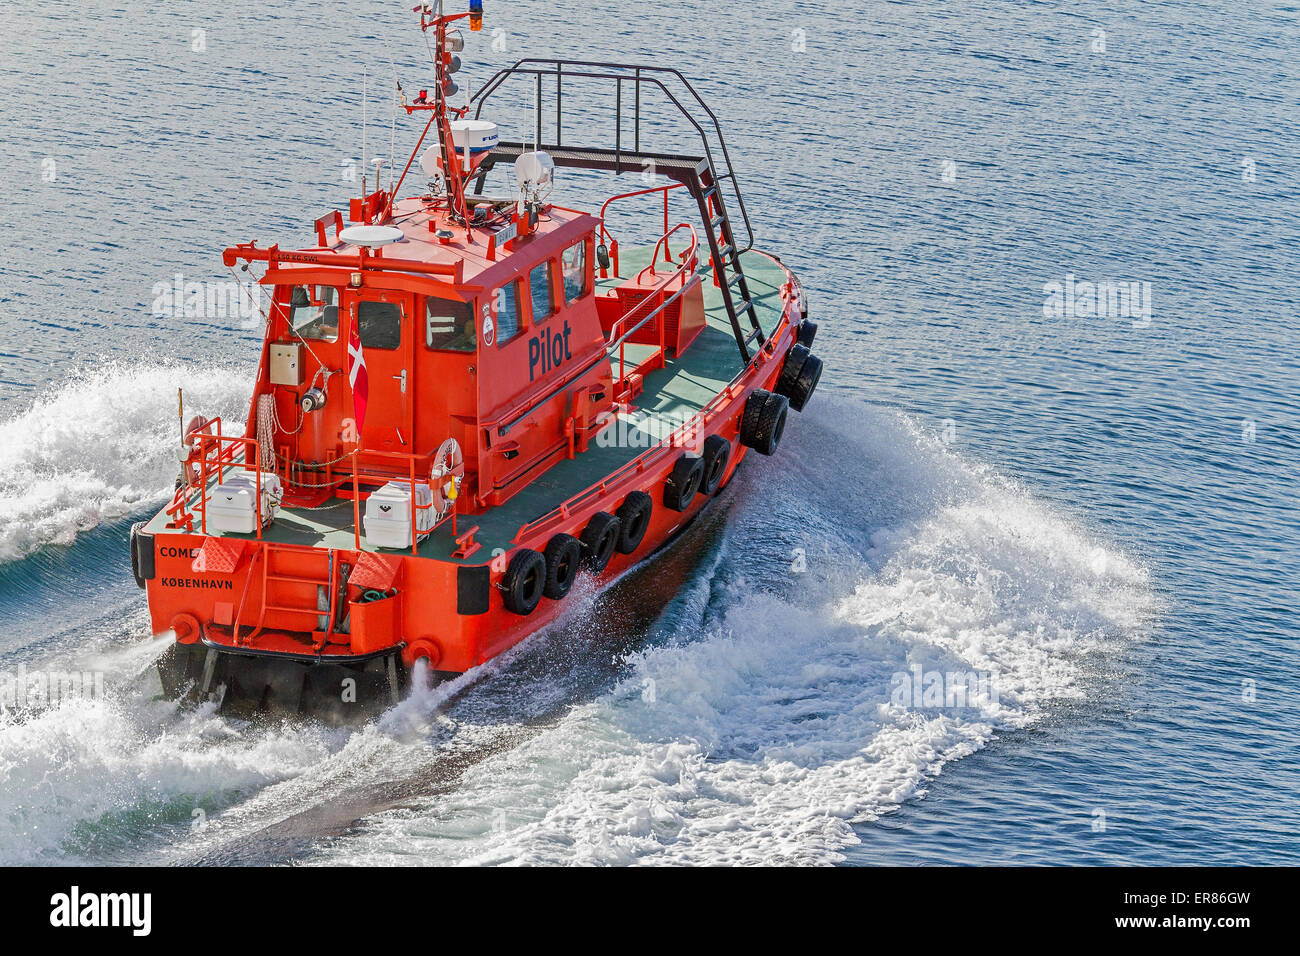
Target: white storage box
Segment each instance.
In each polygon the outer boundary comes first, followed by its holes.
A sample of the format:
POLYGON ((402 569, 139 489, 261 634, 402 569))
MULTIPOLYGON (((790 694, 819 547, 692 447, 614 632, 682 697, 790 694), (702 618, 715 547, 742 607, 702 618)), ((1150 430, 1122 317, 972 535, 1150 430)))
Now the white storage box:
MULTIPOLYGON (((256 475, 245 472, 235 472, 224 477, 223 481, 214 490, 207 503, 207 520, 210 531, 252 534, 258 530, 258 508, 254 505, 257 492, 256 475)), ((275 519, 282 496, 282 486, 279 476, 265 472, 262 476, 261 527, 265 526, 275 519)))
MULTIPOLYGON (((412 543, 411 518, 411 485, 406 482, 390 482, 370 494, 365 503, 364 532, 367 541, 371 546, 396 549, 409 548, 412 543)), ((432 529, 434 522, 433 507, 416 508, 415 515, 418 540, 424 538, 432 529)), ((432 493, 427 484, 417 483, 415 489, 417 507, 432 505, 432 493)))

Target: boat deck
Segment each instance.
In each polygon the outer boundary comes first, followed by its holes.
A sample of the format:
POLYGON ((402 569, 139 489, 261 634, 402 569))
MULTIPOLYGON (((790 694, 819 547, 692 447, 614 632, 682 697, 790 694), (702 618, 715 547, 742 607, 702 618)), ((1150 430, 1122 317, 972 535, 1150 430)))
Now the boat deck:
MULTIPOLYGON (((666 366, 645 376, 643 390, 630 414, 620 415, 619 429, 626 429, 627 440, 607 443, 592 442, 588 450, 551 466, 511 500, 484 513, 458 517, 460 532, 477 525, 476 539, 483 547, 464 562, 478 565, 497 548, 508 550, 518 530, 621 468, 667 436, 655 423, 683 424, 721 392, 741 368, 735 340, 719 290, 711 281, 711 268, 701 271, 707 326, 681 357, 668 359, 666 366)), ((312 509, 282 508, 272 525, 263 530, 263 539, 276 543, 351 550, 355 548, 353 502, 349 499, 335 499, 332 503, 312 509)), ((769 334, 779 322, 782 312, 780 288, 786 280, 781 265, 753 250, 741 258, 762 328, 769 334)), ((448 521, 418 546, 420 556, 452 562, 455 544, 448 521)), ((620 265, 625 277, 649 264, 651 249, 621 251, 620 265)), ((180 533, 164 527, 166 518, 159 514, 146 529, 151 534, 180 533)), ((652 347, 627 345, 629 365, 652 347)), ((409 548, 395 551, 369 546, 362 535, 362 550, 409 554, 409 548)), ((622 279, 613 278, 596 282, 600 289, 617 285, 622 279)), ((231 538, 256 539, 256 535, 223 534, 231 538)))

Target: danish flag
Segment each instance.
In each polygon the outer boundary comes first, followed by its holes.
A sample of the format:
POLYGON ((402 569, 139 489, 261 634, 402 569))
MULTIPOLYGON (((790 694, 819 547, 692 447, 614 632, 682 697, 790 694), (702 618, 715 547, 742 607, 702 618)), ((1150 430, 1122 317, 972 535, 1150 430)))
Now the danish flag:
POLYGON ((368 375, 362 348, 356 328, 354 324, 350 332, 348 348, 349 370, 349 379, 353 397, 354 415, 358 437, 363 426, 368 400, 368 375))

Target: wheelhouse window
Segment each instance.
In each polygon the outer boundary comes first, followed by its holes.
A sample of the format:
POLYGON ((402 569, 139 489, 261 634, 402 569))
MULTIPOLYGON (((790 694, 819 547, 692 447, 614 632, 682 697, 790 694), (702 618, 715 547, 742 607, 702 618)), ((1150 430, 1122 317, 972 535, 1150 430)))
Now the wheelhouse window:
POLYGON ((400 304, 374 301, 365 301, 358 304, 357 311, 358 334, 362 347, 383 350, 396 350, 401 345, 401 324, 402 314, 400 304))
POLYGON ((289 324, 294 333, 301 338, 331 342, 337 340, 339 330, 338 323, 338 290, 328 286, 294 286, 290 294, 289 311, 289 324))
POLYGON ((431 349, 444 351, 473 352, 476 346, 476 331, 473 302, 463 302, 430 296, 426 298, 426 346, 431 349))
POLYGON ((515 280, 497 290, 495 297, 496 301, 496 339, 498 344, 504 344, 518 335, 522 330, 519 308, 520 298, 520 280, 515 280))
POLYGON ((562 265, 564 289, 566 304, 571 304, 591 290, 587 270, 586 240, 582 240, 564 250, 562 254, 562 265))
POLYGON ((535 325, 545 322, 556 310, 551 279, 551 261, 546 260, 533 268, 529 275, 529 286, 532 318, 535 325))

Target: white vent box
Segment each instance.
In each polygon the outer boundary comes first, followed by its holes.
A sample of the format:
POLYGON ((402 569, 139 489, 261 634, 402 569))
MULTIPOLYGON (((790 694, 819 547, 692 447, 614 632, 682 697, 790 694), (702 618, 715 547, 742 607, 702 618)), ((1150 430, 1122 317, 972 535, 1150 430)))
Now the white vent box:
MULTIPOLYGON (((411 486, 406 482, 391 482, 374 491, 366 500, 363 527, 367 542, 374 547, 399 549, 412 547, 412 519, 411 486)), ((435 515, 432 507, 416 507, 415 514, 417 540, 422 539, 433 529, 435 515)), ((432 506, 432 492, 427 484, 417 483, 415 487, 415 502, 417 506, 432 506)))
POLYGON ((303 385, 304 380, 304 372, 302 354, 302 345, 297 343, 272 343, 269 348, 269 375, 271 384, 295 387, 303 385))
MULTIPOLYGON (((227 476, 213 491, 207 502, 207 521, 209 530, 217 532, 251 534, 257 532, 259 525, 259 509, 255 501, 257 495, 256 476, 245 472, 239 472, 227 476)), ((264 527, 275 519, 282 496, 282 484, 278 476, 263 472, 260 514, 260 526, 264 527)))

